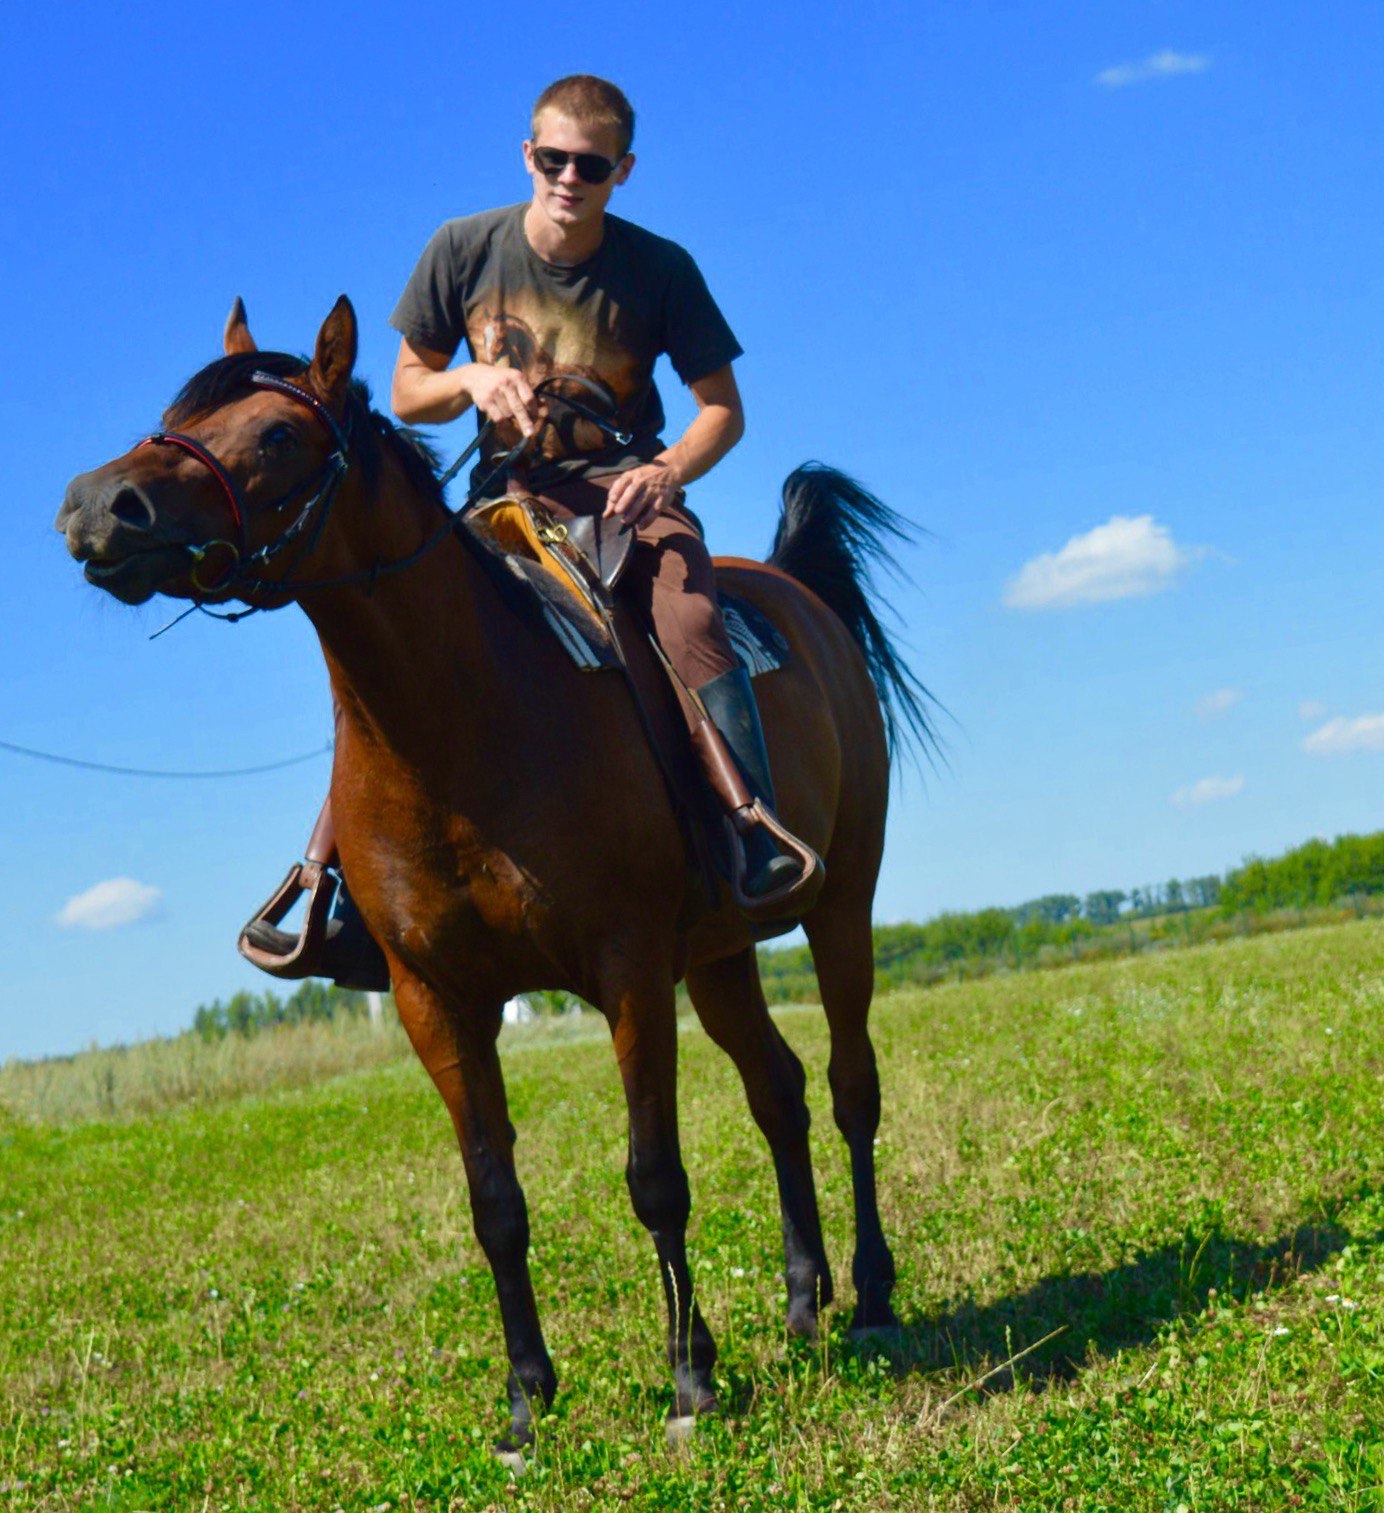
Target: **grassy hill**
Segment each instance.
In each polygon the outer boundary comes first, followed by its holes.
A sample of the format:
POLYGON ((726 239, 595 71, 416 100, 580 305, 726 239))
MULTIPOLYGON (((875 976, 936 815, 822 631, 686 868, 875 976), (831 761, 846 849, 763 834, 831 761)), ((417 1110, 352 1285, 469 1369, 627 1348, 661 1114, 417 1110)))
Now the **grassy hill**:
MULTIPOLYGON (((592 1016, 507 1039, 506 1058, 535 1242, 534 1278, 563 1391, 528 1476, 514 1483, 486 1452, 502 1425, 503 1362, 493 1287, 471 1231, 461 1168, 443 1110, 421 1071, 384 1036, 377 1066, 333 1077, 330 1041, 296 1087, 137 1114, 65 1124, 0 1113, 0 1504, 17 1509, 862 1508, 1379 1509, 1384 1478, 1384 1073, 1377 1034, 1384 1001, 1384 923, 1370 921, 897 993, 880 1002, 875 1022, 886 1098, 880 1150, 883 1209, 899 1263, 904 1339, 887 1350, 851 1348, 840 1308, 817 1348, 785 1344, 773 1178, 732 1068, 692 1025, 682 1039, 683 1132, 695 1203, 691 1241, 703 1306, 718 1337, 724 1412, 678 1457, 665 1450, 660 1424, 671 1397, 659 1348, 662 1312, 651 1245, 632 1217, 622 1179, 625 1118, 610 1049, 592 1016)), ((849 1183, 825 1092, 825 1027, 817 1009, 785 1010, 779 1022, 807 1062, 824 1220, 839 1288, 849 1295, 849 1183)), ((241 1043, 287 1051, 294 1038, 366 1030, 306 1025, 241 1043)))

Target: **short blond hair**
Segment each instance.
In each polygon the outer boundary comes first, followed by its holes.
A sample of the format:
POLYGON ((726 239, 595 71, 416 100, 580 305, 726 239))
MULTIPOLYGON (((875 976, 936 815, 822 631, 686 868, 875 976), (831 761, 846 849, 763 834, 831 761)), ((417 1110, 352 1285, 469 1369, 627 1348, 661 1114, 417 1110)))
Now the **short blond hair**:
POLYGON ((618 156, 622 158, 628 153, 634 137, 635 117, 633 109, 624 93, 613 83, 590 74, 575 74, 559 79, 543 90, 533 107, 531 128, 534 138, 538 133, 539 117, 545 109, 554 109, 580 125, 590 128, 611 127, 621 143, 618 156))

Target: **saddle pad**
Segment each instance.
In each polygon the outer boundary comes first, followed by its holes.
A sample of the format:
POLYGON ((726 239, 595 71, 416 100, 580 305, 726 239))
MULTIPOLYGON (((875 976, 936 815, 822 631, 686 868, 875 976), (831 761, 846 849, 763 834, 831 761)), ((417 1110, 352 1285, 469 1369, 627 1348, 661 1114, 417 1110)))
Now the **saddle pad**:
MULTIPOLYGON (((591 606, 586 587, 548 543, 537 536, 530 519, 515 508, 467 518, 466 526, 499 560, 508 573, 534 597, 550 630, 578 668, 586 672, 621 666, 600 619, 591 606)), ((789 653, 785 639, 765 614, 745 598, 721 592, 719 602, 733 651, 752 678, 785 666, 789 653)))

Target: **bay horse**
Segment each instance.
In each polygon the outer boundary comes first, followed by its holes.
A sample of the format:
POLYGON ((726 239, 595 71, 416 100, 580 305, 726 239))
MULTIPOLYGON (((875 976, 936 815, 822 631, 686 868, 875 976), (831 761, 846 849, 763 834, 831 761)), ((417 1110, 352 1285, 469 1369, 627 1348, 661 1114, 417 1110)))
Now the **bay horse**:
MULTIPOLYGON (((667 1302, 667 1350, 675 1387, 669 1434, 716 1407, 713 1337, 699 1311, 685 1244, 691 1197, 678 1141, 675 986, 682 977, 704 1029, 733 1060, 773 1158, 781 1206, 789 1330, 810 1338, 833 1295, 810 1159, 804 1069, 767 1012, 751 932, 723 889, 717 905, 690 911, 686 842, 624 679, 578 671, 559 643, 507 605, 468 530, 452 527, 427 445, 370 409, 368 389, 356 378, 357 318, 343 295, 320 329, 311 361, 256 349, 238 300, 219 357, 189 380, 163 418, 165 430, 70 484, 56 524, 89 581, 128 604, 164 596, 273 609, 297 600, 317 630, 340 714, 330 789, 342 865, 362 916, 387 956, 399 1018, 452 1118, 467 1174, 475 1233, 494 1274, 509 1359, 510 1451, 533 1440, 535 1411, 551 1403, 557 1385, 529 1277, 529 1225, 497 1048, 503 1003, 521 991, 563 988, 593 1003, 608 1021, 628 1106, 627 1182, 635 1214, 652 1236, 667 1302)), ((826 860, 827 882, 804 921, 830 1031, 829 1077, 835 1119, 849 1149, 856 1227, 853 1329, 893 1329, 894 1262, 878 1214, 874 1152, 881 1093, 867 1022, 873 988, 871 906, 884 839, 891 745, 928 734, 922 689, 896 653, 870 602, 868 565, 904 522, 844 475, 813 463, 791 475, 770 561, 718 560, 719 581, 768 616, 790 648, 786 665, 758 683, 783 820, 826 860)))

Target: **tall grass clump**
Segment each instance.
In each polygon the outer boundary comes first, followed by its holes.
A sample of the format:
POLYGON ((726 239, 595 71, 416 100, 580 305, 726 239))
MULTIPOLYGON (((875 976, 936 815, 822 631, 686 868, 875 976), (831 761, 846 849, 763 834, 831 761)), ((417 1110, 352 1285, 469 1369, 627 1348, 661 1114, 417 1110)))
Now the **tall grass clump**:
POLYGON ((76 1055, 31 1062, 12 1060, 0 1066, 0 1109, 26 1123, 54 1124, 131 1120, 179 1105, 216 1103, 273 1089, 314 1086, 343 1073, 382 1065, 412 1055, 405 1035, 392 1010, 377 1027, 362 1015, 286 1023, 250 1035, 186 1033, 125 1046, 94 1048, 76 1055))

